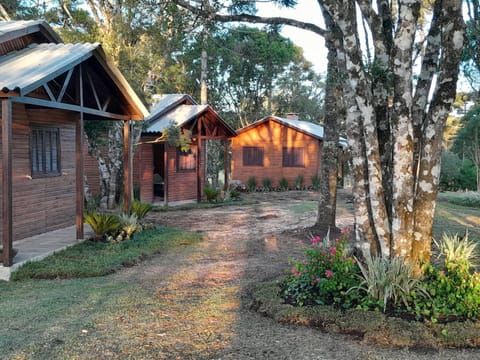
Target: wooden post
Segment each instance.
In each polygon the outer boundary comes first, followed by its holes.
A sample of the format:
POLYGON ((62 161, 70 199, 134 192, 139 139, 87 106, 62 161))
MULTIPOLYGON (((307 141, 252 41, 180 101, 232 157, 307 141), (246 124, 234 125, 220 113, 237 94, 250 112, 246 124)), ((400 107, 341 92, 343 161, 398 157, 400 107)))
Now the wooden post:
POLYGON ((164 151, 163 155, 164 159, 164 191, 164 205, 168 205, 169 185, 169 173, 168 168, 169 170, 169 165, 168 160, 169 162, 168 150, 169 152, 168 142, 164 142, 164 151))
POLYGON ((201 123, 201 118, 200 118, 197 123, 197 153, 196 164, 197 186, 197 202, 201 201, 202 190, 201 185, 201 168, 200 170, 201 162, 201 156, 203 155, 202 150, 202 144, 201 123))
POLYGON ((130 212, 130 208, 132 196, 131 171, 131 157, 130 134, 130 121, 124 121, 123 134, 123 142, 124 148, 123 146, 124 159, 123 163, 124 173, 124 212, 128 214, 130 212))
POLYGON ((84 217, 84 158, 83 154, 84 140, 84 119, 83 112, 81 112, 76 122, 75 134, 76 162, 76 236, 77 240, 84 239, 84 226, 83 224, 84 220, 83 215, 84 217))
POLYGON ((229 165, 228 158, 228 140, 226 137, 224 140, 224 191, 226 192, 228 189, 228 163, 229 165))
POLYGON ((3 266, 12 266, 12 243, 13 239, 12 230, 12 219, 13 215, 12 202, 12 106, 9 99, 2 99, 2 212, 2 220, 3 232, 2 236, 3 248, 3 266))

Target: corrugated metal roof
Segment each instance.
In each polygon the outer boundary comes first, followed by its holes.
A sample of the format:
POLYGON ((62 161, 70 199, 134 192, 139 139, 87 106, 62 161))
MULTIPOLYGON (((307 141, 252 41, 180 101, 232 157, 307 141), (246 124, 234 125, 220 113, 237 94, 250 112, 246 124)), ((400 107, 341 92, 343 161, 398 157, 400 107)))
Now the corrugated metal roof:
POLYGON ((151 110, 150 118, 152 119, 158 116, 162 116, 165 112, 170 110, 177 105, 178 105, 187 100, 193 104, 197 104, 189 95, 185 94, 155 94, 153 97, 155 103, 151 110))
POLYGON ((23 21, 0 21, 0 42, 6 41, 18 37, 33 33, 40 32, 50 41, 47 42, 61 42, 61 38, 57 35, 45 21, 39 20, 27 20, 23 21))
POLYGON ((45 82, 50 80, 92 56, 92 52, 100 45, 98 44, 84 43, 86 44, 33 44, 23 50, 12 52, 4 56, 0 57, 0 89, 5 92, 14 91, 24 95, 35 89, 45 82))
MULTIPOLYGON (((205 111, 209 106, 207 105, 181 105, 167 113, 155 119, 147 128, 144 132, 146 133, 155 132, 161 132, 165 129, 172 125, 180 127, 184 124, 191 120, 205 111)), ((152 116, 154 115, 152 112, 152 116)))

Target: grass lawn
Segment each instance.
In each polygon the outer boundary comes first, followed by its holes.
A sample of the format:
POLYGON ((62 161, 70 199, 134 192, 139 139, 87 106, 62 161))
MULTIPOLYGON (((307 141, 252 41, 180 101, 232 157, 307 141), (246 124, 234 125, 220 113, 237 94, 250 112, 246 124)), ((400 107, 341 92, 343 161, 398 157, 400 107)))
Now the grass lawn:
POLYGON ((446 201, 439 200, 437 203, 433 228, 434 238, 440 240, 443 233, 464 235, 468 229, 469 239, 480 241, 480 207, 463 206, 446 201))

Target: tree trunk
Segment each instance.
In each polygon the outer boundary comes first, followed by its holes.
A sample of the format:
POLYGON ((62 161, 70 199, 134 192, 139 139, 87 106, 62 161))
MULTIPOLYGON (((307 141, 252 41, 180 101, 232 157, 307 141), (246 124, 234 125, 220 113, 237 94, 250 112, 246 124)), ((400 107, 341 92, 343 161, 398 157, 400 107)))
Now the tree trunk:
POLYGON ((336 228, 336 208, 337 186, 338 171, 339 131, 340 125, 343 121, 344 117, 344 108, 342 98, 342 76, 345 69, 339 65, 337 50, 342 48, 340 31, 326 11, 323 11, 327 29, 329 29, 332 35, 326 41, 326 46, 328 50, 328 61, 325 102, 324 134, 319 175, 320 181, 320 188, 318 209, 315 227, 321 232, 336 228))

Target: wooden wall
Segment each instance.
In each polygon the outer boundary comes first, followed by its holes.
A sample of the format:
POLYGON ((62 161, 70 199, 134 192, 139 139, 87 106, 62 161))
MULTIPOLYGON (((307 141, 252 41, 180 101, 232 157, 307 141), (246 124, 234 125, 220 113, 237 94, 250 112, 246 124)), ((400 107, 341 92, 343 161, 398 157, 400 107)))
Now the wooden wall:
POLYGON ((262 179, 269 178, 272 182, 272 186, 277 186, 282 177, 287 179, 289 187, 294 187, 298 175, 303 175, 304 179, 303 185, 308 186, 312 184, 311 178, 318 173, 321 156, 321 142, 310 136, 274 121, 268 121, 243 132, 240 132, 236 137, 232 138, 232 180, 238 180, 247 185, 250 177, 255 177, 258 187, 262 187, 262 179), (282 147, 301 147, 305 148, 305 167, 282 167, 282 147), (243 166, 243 146, 255 146, 264 148, 264 166, 243 166))
MULTIPOLYGON (((151 203, 154 201, 153 180, 154 161, 153 158, 153 144, 149 143, 142 143, 134 148, 133 173, 133 186, 140 189, 140 201, 151 203)), ((142 142, 153 140, 153 138, 142 137, 142 142)))
POLYGON ((34 235, 74 225, 75 221, 75 121, 78 115, 74 113, 59 110, 47 109, 27 109, 21 104, 13 104, 12 110, 13 116, 12 132, 13 142, 13 164, 12 169, 13 175, 13 239, 17 240, 34 235), (61 163, 61 176, 38 178, 31 178, 30 151, 30 129, 32 125, 59 127, 60 131, 61 163))
POLYGON ((167 199, 168 202, 173 202, 191 200, 197 200, 197 175, 196 171, 177 171, 176 160, 177 148, 170 146, 167 147, 168 159, 167 163, 168 168, 167 172, 168 176, 167 199))

